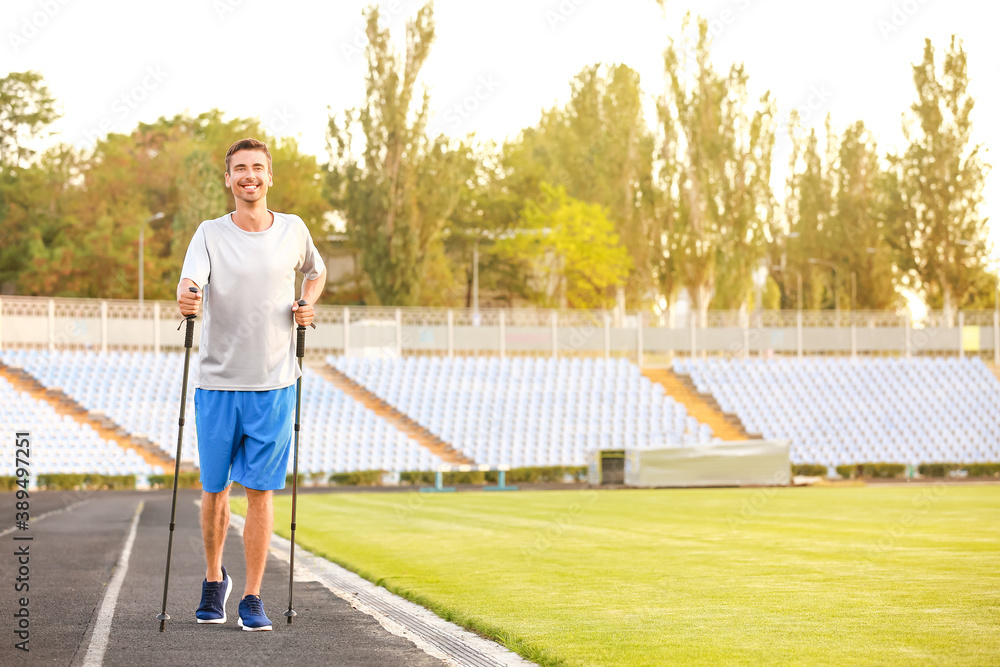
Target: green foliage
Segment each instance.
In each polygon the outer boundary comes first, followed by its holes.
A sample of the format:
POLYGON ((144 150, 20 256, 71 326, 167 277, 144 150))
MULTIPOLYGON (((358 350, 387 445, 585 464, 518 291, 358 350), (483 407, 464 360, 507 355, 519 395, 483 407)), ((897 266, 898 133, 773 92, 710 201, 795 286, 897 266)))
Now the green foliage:
POLYGON ((15 490, 19 488, 17 484, 19 478, 12 476, 0 476, 0 491, 8 491, 15 490))
POLYGON ((693 62, 685 62, 680 46, 672 40, 664 58, 669 90, 659 108, 660 124, 665 137, 661 181, 671 232, 662 251, 670 257, 670 268, 679 274, 679 282, 687 286, 704 324, 710 302, 715 308, 737 308, 751 289, 751 275, 763 259, 774 216, 774 200, 769 183, 775 132, 775 105, 768 92, 762 96, 756 109, 750 105, 747 89, 748 76, 742 66, 733 65, 725 76, 716 72, 710 62, 708 24, 704 19, 697 21, 693 62))
POLYGON ((42 131, 60 116, 55 109, 55 100, 44 83, 42 75, 33 71, 12 72, 0 79, 0 177, 8 175, 9 171, 27 167, 35 153, 30 146, 42 136, 42 131))
POLYGON ((380 486, 385 471, 379 470, 367 470, 347 473, 334 473, 330 475, 329 482, 333 484, 347 486, 380 486))
POLYGON ((37 483, 38 487, 47 490, 128 490, 135 489, 135 475, 117 475, 119 476, 92 474, 44 474, 38 476, 37 483))
POLYGON ((816 464, 792 464, 791 469, 792 475, 813 476, 825 477, 828 472, 827 466, 816 464))
POLYGON ((522 226, 518 233, 498 241, 496 251, 501 258, 522 258, 530 261, 534 278, 532 286, 536 302, 552 307, 566 307, 590 309, 610 306, 614 298, 613 288, 624 283, 632 262, 600 206, 573 199, 567 195, 565 188, 542 183, 540 202, 529 201, 522 213, 522 226))
POLYGON ((837 474, 846 479, 867 478, 887 479, 904 477, 907 472, 907 467, 905 464, 880 462, 882 463, 864 463, 836 466, 837 474))
MULTIPOLYGON (((568 479, 578 482, 586 479, 588 471, 587 466, 539 466, 533 467, 514 468, 506 472, 505 479, 506 484, 533 483, 563 483, 568 479)), ((497 484, 499 480, 498 471, 477 471, 459 472, 442 473, 442 481, 443 485, 468 484, 497 484)), ((400 473, 400 483, 418 485, 434 485, 436 476, 434 472, 417 471, 400 473)))
POLYGON ((968 89, 967 55, 960 41, 953 35, 939 70, 931 40, 925 40, 923 60, 912 68, 917 96, 903 130, 909 145, 904 154, 893 158, 900 194, 895 204, 899 214, 893 240, 899 248, 902 269, 916 278, 931 306, 943 308, 949 321, 974 287, 974 280, 988 257, 987 220, 981 209, 986 169, 981 154, 981 146, 971 144, 973 98, 968 89))
POLYGON ((435 35, 432 3, 427 3, 406 26, 406 54, 394 50, 388 29, 379 25, 379 9, 375 5, 366 11, 367 27, 365 98, 361 107, 346 112, 342 123, 331 115, 328 126, 330 159, 327 183, 331 203, 342 215, 351 247, 360 253, 362 266, 375 302, 385 305, 418 305, 436 300, 441 288, 452 282, 441 239, 446 223, 460 201, 460 191, 476 170, 467 148, 441 136, 431 139, 427 133, 429 94, 418 95, 417 78, 430 52, 435 35), (354 153, 356 146, 361 148, 360 156, 354 153))
MULTIPOLYGON (((181 472, 178 478, 178 489, 200 488, 200 473, 196 472, 181 472)), ((174 478, 173 474, 166 474, 162 475, 149 475, 148 479, 151 487, 156 488, 173 488, 174 478)))
POLYGON ((35 160, 36 152, 32 147, 43 137, 44 131, 58 116, 55 104, 40 74, 30 71, 11 73, 0 79, 0 285, 11 282, 16 286, 22 272, 28 268, 33 254, 44 252, 46 247, 58 239, 61 228, 68 222, 61 218, 66 212, 62 195, 67 188, 68 172, 64 174, 57 156, 64 156, 68 149, 60 148, 50 150, 51 160, 35 160))
POLYGON ((985 463, 972 463, 965 466, 965 468, 968 472, 968 476, 973 478, 980 477, 1000 477, 1000 462, 989 462, 985 463))
POLYGON ((570 99, 564 107, 545 111, 536 127, 527 128, 514 140, 505 144, 502 159, 505 170, 502 187, 520 198, 520 209, 527 202, 544 196, 544 183, 563 187, 571 198, 601 206, 630 258, 625 285, 627 302, 637 305, 649 301, 657 286, 655 276, 658 264, 654 255, 654 189, 652 181, 653 137, 641 111, 643 94, 638 73, 624 65, 603 67, 594 65, 583 69, 570 83, 570 99))
POLYGON ((988 463, 972 463, 968 464, 942 462, 938 463, 930 463, 920 464, 918 469, 919 474, 926 477, 939 478, 947 477, 950 473, 958 471, 966 471, 968 477, 1000 477, 1000 463, 986 462, 988 463))
POLYGON ((452 285, 441 290, 431 305, 472 307, 475 249, 478 245, 480 304, 497 305, 496 300, 509 307, 517 297, 530 300, 532 296, 528 284, 531 277, 531 266, 522 258, 500 257, 492 241, 517 231, 526 195, 520 188, 520 175, 531 166, 526 164, 508 168, 503 162, 506 158, 494 144, 477 147, 471 159, 475 164, 474 174, 460 190, 459 201, 443 232, 443 244, 455 278, 452 285))
POLYGON ((91 152, 83 155, 67 147, 57 147, 44 154, 38 164, 24 170, 2 192, 8 203, 4 225, 12 240, 0 249, 0 280, 13 280, 19 293, 100 298, 135 298, 137 285, 140 227, 144 225, 144 297, 173 301, 180 267, 191 236, 201 221, 218 217, 235 208, 232 195, 224 186, 225 152, 235 140, 252 135, 269 143, 276 183, 268 193, 270 209, 299 214, 310 228, 319 247, 324 249, 324 217, 329 210, 315 158, 300 153, 294 140, 278 140, 267 135, 258 120, 237 119, 228 121, 216 110, 193 117, 182 115, 138 126, 131 134, 112 134, 98 141, 91 152), (146 223, 156 211, 164 213, 162 219, 146 223))
POLYGON ((537 466, 511 469, 506 475, 506 482, 511 483, 563 483, 568 478, 575 482, 585 481, 589 472, 587 466, 537 466))
POLYGON ((428 94, 419 81, 437 34, 432 4, 428 3, 406 25, 406 50, 395 48, 377 6, 367 10, 365 93, 358 107, 329 117, 329 164, 302 153, 294 139, 271 136, 258 119, 226 119, 218 109, 138 124, 130 133, 104 136, 85 152, 63 144, 38 152, 57 113, 55 102, 38 72, 13 72, 0 79, 0 285, 19 294, 129 299, 136 295, 140 228, 144 238, 145 298, 173 300, 177 271, 197 224, 234 208, 233 195, 223 186, 223 154, 234 140, 252 135, 268 142, 273 157, 274 185, 269 192, 269 207, 302 216, 324 254, 330 255, 327 219, 336 211, 346 237, 341 252, 355 258, 356 273, 331 283, 326 300, 398 305, 471 306, 474 247, 478 244, 481 289, 495 306, 519 299, 547 306, 607 307, 621 286, 631 307, 646 307, 687 287, 704 322, 707 308, 738 308, 754 294, 750 276, 761 266, 773 266, 763 304, 792 308, 801 295, 805 308, 847 308, 851 302, 851 274, 856 274, 858 309, 891 309, 900 306, 899 287, 917 288, 933 308, 943 308, 951 319, 958 307, 990 308, 995 302, 995 272, 988 270, 987 224, 982 208, 986 164, 982 147, 973 143, 967 53, 954 36, 939 58, 929 40, 912 72, 916 98, 903 124, 907 145, 901 154, 880 155, 875 139, 860 119, 835 133, 831 117, 820 131, 804 129, 794 111, 787 126, 792 146, 781 221, 769 183, 776 128, 775 104, 768 93, 752 101, 743 66, 718 71, 712 64, 708 22, 685 20, 679 40, 671 40, 663 58, 667 84, 657 106, 656 131, 651 132, 643 112, 644 92, 637 72, 625 65, 589 65, 571 79, 567 104, 544 110, 537 123, 500 147, 463 138, 430 135, 428 94))
POLYGON ((811 309, 839 307, 846 310, 852 303, 852 271, 857 281, 855 306, 860 309, 887 309, 898 305, 899 297, 896 291, 895 253, 885 241, 890 232, 888 204, 894 195, 894 183, 883 170, 874 139, 861 121, 851 124, 840 137, 835 134, 829 116, 826 122, 825 151, 821 151, 815 129, 805 134, 800 127, 797 112, 793 112, 789 126, 792 150, 787 188, 786 212, 789 236, 781 237, 773 250, 773 263, 784 262, 789 269, 783 277, 787 305, 795 303, 793 271, 803 275, 803 306, 811 309))

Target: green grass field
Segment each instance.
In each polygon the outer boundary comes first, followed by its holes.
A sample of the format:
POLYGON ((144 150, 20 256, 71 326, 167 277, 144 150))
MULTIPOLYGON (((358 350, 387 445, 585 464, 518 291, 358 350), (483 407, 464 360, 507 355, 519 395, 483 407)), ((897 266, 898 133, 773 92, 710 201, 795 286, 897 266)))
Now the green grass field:
MULTIPOLYGON (((543 664, 594 665, 660 665, 670 663, 955 663, 1000 664, 1000 486, 949 486, 939 485, 753 489, 516 492, 512 493, 299 495, 297 541, 307 548, 543 664)), ((290 497, 277 498, 276 527, 287 537, 290 497)))

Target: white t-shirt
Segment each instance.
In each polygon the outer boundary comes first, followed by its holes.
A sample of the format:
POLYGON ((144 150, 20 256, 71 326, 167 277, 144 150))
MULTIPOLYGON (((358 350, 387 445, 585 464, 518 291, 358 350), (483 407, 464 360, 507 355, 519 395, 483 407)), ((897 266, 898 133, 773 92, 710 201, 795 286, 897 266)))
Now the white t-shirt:
POLYGON ((295 299, 295 271, 301 271, 307 279, 316 280, 324 270, 324 263, 304 222, 298 216, 273 212, 274 220, 270 228, 261 232, 249 232, 237 227, 230 214, 201 223, 189 244, 180 277, 190 279, 203 290, 203 318, 200 342, 199 369, 196 386, 204 389, 254 391, 272 390, 291 386, 300 375, 295 356, 294 316, 291 307, 295 299))

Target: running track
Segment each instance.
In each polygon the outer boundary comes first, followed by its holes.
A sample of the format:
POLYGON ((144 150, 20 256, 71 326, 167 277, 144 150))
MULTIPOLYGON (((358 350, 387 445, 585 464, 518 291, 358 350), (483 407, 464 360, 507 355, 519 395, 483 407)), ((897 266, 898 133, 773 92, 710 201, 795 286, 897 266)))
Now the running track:
POLYGON ((287 608, 288 564, 270 555, 262 589, 265 608, 274 625, 274 632, 243 632, 236 624, 236 610, 244 579, 242 539, 232 525, 225 546, 226 566, 236 586, 227 606, 229 621, 224 625, 197 625, 195 619, 204 567, 196 499, 200 492, 181 490, 178 497, 167 611, 171 618, 164 633, 159 632, 156 617, 161 607, 171 492, 33 492, 30 499, 32 520, 28 531, 13 530, 15 498, 11 492, 0 496, 0 665, 291 665, 426 666, 448 664, 517 664, 521 661, 493 645, 495 663, 435 658, 407 639, 391 634, 371 616, 357 610, 312 576, 295 583, 295 624, 288 626, 282 612, 287 608), (27 594, 30 625, 29 654, 15 648, 18 599, 27 594), (29 544, 30 591, 26 594, 14 591, 19 566, 15 550, 29 544), (131 551, 114 605, 115 572, 132 532, 131 551), (32 536, 32 541, 14 541, 15 536, 32 536))

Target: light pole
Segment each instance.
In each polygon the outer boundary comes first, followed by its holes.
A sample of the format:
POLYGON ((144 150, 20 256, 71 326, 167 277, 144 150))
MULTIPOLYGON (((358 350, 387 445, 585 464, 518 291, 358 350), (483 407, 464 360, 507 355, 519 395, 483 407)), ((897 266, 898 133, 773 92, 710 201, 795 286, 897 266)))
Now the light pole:
POLYGON ((800 271, 781 266, 782 265, 771 265, 771 270, 776 271, 791 272, 795 274, 797 279, 797 312, 801 314, 802 308, 802 275, 800 271))
POLYGON ((816 258, 808 258, 808 263, 816 265, 822 265, 831 268, 833 277, 832 286, 833 297, 835 309, 835 326, 839 326, 839 303, 837 299, 837 275, 838 269, 837 265, 832 262, 816 258))
POLYGON ((854 312, 856 308, 856 298, 857 276, 856 271, 851 270, 852 284, 851 307, 852 321, 854 316, 854 312))
POLYGON ((797 281, 797 297, 796 328, 797 354, 800 359, 803 355, 802 334, 802 275, 800 271, 782 266, 778 265, 772 265, 771 269, 784 272, 792 272, 796 275, 797 281))
POLYGON ((138 292, 139 312, 141 318, 144 296, 144 227, 151 222, 165 218, 163 212, 157 212, 142 223, 139 233, 139 258, 138 281, 138 292))
POLYGON ((474 315, 478 315, 479 309, 479 238, 477 235, 474 239, 473 254, 473 311, 474 315))

